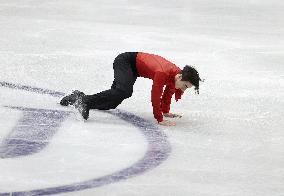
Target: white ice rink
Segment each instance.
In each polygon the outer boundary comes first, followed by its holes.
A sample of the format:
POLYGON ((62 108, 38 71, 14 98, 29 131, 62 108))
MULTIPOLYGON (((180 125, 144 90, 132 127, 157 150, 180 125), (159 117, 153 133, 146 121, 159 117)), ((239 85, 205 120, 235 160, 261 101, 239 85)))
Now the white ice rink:
POLYGON ((284 196, 284 1, 278 0, 103 0, 0 0, 0 177, 0 196, 17 195, 46 195, 53 194, 71 196, 76 195, 99 196, 284 196), (182 113, 183 117, 177 120, 176 127, 164 127, 158 125, 153 117, 150 99, 151 81, 140 77, 135 83, 133 96, 122 103, 117 109, 106 112, 91 110, 90 118, 86 123, 79 121, 71 108, 63 108, 58 103, 60 96, 76 88, 90 95, 107 89, 111 86, 113 78, 112 62, 118 54, 126 51, 140 51, 158 54, 167 58, 181 68, 188 63, 196 66, 205 82, 200 85, 200 95, 195 95, 192 89, 186 92, 179 102, 172 101, 172 112, 182 113))

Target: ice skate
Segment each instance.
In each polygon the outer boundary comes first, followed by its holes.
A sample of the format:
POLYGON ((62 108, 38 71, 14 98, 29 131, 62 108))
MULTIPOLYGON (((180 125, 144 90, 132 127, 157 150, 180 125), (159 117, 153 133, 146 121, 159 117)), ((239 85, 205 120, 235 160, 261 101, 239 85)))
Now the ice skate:
POLYGON ((73 105, 74 105, 74 106, 78 111, 81 117, 85 120, 87 120, 89 116, 89 109, 87 104, 85 102, 84 104, 83 97, 85 96, 84 93, 80 93, 80 95, 79 93, 77 97, 76 95, 76 99, 73 105))
POLYGON ((60 105, 64 106, 73 105, 78 97, 80 96, 78 95, 85 95, 84 93, 77 90, 74 90, 72 93, 62 98, 60 102, 60 105))

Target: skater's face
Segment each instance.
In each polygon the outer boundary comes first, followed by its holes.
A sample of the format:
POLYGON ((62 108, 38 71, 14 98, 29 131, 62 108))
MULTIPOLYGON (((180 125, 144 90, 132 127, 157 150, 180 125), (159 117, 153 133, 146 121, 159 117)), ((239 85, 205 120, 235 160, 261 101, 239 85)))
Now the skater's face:
POLYGON ((182 90, 183 92, 187 89, 191 88, 193 85, 188 81, 181 81, 182 76, 180 75, 182 74, 178 74, 176 77, 175 84, 175 88, 178 89, 182 90))

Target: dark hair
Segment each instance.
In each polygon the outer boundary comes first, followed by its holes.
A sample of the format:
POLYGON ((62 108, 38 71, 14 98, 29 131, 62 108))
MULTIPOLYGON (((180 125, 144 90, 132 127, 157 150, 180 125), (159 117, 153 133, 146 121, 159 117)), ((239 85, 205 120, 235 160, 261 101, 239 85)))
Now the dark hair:
POLYGON ((199 81, 203 81, 202 82, 205 80, 200 79, 198 71, 192 66, 186 65, 180 73, 182 74, 182 78, 181 81, 188 81, 195 87, 195 91, 196 91, 198 95, 199 93, 199 81))

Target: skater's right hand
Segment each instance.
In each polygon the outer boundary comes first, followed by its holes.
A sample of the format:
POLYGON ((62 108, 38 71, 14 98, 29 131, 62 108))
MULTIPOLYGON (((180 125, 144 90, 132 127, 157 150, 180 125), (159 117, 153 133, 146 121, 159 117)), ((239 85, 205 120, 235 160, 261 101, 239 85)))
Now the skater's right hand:
POLYGON ((161 125, 166 126, 174 126, 177 124, 175 122, 167 120, 164 120, 158 123, 161 125))

